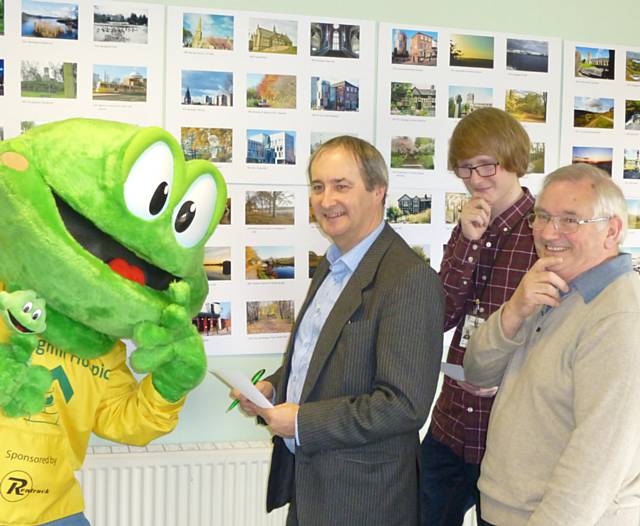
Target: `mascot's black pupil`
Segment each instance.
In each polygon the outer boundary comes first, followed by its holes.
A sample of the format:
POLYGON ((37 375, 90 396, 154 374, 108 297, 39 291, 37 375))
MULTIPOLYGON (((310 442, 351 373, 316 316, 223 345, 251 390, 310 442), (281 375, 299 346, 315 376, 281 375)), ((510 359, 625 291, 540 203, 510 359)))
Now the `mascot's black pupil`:
POLYGON ((163 208, 166 202, 168 195, 167 188, 168 190, 168 182, 162 182, 157 188, 154 193, 151 199, 149 206, 149 212, 153 215, 157 215, 163 208))
POLYGON ((176 232, 181 233, 185 231, 191 224, 195 218, 196 210, 195 204, 191 201, 186 201, 181 207, 177 215, 175 222, 175 228, 176 232))

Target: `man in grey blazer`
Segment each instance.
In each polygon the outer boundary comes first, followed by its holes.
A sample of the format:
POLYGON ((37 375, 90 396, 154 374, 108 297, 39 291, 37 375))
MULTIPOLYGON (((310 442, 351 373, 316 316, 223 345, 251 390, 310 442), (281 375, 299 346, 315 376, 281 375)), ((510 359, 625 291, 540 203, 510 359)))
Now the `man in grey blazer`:
POLYGON ((330 140, 318 149, 310 161, 311 205, 321 230, 334 242, 317 268, 292 333, 281 369, 257 387, 270 399, 275 399, 275 408, 264 410, 241 398, 245 411, 262 416, 275 436, 267 499, 267 511, 291 503, 286 525, 409 526, 418 525, 418 431, 426 420, 435 393, 441 357, 445 298, 437 275, 383 220, 388 178, 385 162, 375 147, 360 139, 343 136, 330 140))

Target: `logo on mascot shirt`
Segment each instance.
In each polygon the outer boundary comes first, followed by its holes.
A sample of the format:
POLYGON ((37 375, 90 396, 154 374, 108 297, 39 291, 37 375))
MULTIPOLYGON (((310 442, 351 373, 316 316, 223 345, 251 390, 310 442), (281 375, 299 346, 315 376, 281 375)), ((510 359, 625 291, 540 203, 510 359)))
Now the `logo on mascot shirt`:
POLYGON ((49 488, 39 489, 33 488, 33 482, 31 477, 27 472, 16 470, 10 472, 4 476, 0 482, 0 496, 5 500, 9 502, 17 502, 24 499, 30 495, 35 494, 49 494, 49 488))

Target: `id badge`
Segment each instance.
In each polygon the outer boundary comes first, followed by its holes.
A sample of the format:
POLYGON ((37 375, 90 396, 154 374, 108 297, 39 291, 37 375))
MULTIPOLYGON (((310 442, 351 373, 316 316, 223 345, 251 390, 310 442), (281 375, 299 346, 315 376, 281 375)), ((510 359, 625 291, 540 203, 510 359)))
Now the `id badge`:
POLYGON ((475 331, 481 324, 485 322, 485 319, 481 317, 468 314, 465 318, 459 345, 461 348, 466 349, 469 340, 475 331))

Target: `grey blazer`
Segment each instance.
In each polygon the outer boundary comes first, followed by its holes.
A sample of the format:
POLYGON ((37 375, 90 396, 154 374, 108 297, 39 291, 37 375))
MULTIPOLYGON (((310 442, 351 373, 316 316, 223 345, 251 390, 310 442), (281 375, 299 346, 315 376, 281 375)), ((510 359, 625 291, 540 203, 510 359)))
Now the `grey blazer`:
MULTIPOLYGON (((412 526, 418 524, 418 431, 427 418, 435 392, 441 359, 445 301, 439 278, 387 224, 364 257, 338 299, 322 329, 310 363, 300 402, 298 432, 301 445, 292 455, 279 437, 274 437, 274 447, 268 485, 267 511, 285 505, 294 495, 300 526, 330 525, 351 526, 412 526)), ((276 403, 284 403, 296 328, 329 269, 328 261, 324 258, 318 266, 292 332, 282 366, 270 379, 276 388, 276 403)))

